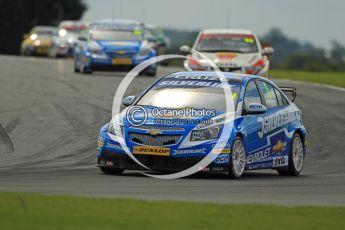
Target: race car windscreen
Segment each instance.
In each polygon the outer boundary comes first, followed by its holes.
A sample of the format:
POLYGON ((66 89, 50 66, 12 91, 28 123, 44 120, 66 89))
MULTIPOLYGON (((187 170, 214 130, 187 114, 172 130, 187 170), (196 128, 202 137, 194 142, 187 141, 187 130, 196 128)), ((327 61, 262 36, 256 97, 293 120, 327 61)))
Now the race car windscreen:
MULTIPOLYGON (((206 81, 192 80, 184 81, 186 80, 179 81, 168 79, 162 79, 137 102, 137 105, 158 107, 163 108, 176 108, 174 109, 183 108, 208 109, 213 109, 219 112, 225 112, 226 110, 224 91, 219 81, 206 81)), ((233 100, 235 106, 236 106, 241 86, 241 81, 228 81, 233 95, 229 95, 233 100)))
POLYGON ((141 30, 92 30, 90 33, 90 38, 94 40, 114 40, 133 41, 142 40, 143 38, 143 34, 141 30))
POLYGON ((255 41, 255 37, 253 35, 231 34, 202 34, 199 39, 196 45, 196 50, 200 52, 226 52, 249 53, 253 53, 258 52, 257 45, 255 41))
POLYGON ((51 30, 36 30, 31 33, 32 34, 37 34, 39 36, 47 37, 51 37, 55 35, 56 33, 55 31, 51 30))

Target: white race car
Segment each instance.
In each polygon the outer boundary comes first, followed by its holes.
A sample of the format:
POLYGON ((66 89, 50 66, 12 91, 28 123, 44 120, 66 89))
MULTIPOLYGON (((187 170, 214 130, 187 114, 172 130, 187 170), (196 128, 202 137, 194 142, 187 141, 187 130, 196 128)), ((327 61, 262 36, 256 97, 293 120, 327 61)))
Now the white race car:
POLYGON ((273 53, 273 48, 269 47, 262 48, 261 44, 255 34, 248 30, 228 29, 208 29, 200 32, 192 48, 186 45, 180 47, 181 52, 189 54, 189 58, 184 63, 185 68, 190 71, 203 71, 212 70, 211 66, 207 59, 208 59, 215 63, 221 71, 242 73, 259 75, 267 77, 270 63, 268 57, 269 55, 273 53))
POLYGON ((49 51, 49 56, 53 58, 60 57, 74 56, 74 49, 78 41, 78 37, 79 37, 81 32, 85 30, 87 28, 87 24, 83 22, 79 21, 62 21, 59 25, 58 33, 54 38, 53 43, 49 51))

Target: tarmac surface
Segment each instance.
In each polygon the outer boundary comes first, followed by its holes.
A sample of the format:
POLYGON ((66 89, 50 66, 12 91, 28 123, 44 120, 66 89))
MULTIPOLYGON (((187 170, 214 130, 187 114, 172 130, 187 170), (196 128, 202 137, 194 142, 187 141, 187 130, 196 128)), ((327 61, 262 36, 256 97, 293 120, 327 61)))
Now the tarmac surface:
MULTIPOLYGON (((59 60, 5 56, 0 57, 0 191, 38 192, 48 194, 65 194, 95 196, 128 197, 146 199, 185 200, 225 203, 255 203, 297 205, 345 205, 345 91, 312 84, 288 81, 277 81, 278 86, 297 86, 297 95, 296 104, 302 109, 304 122, 308 130, 308 153, 302 173, 299 177, 281 177, 273 170, 247 172, 240 180, 227 179, 226 175, 212 174, 199 174, 185 178, 170 180, 163 180, 146 177, 135 171, 127 171, 121 176, 111 176, 102 174, 96 166, 96 145, 99 128, 111 118, 112 101, 117 88, 125 73, 110 73, 96 72, 92 75, 74 74, 72 60, 59 60)), ((151 77, 139 76, 128 89, 126 95, 138 94, 155 79, 151 77)), ((160 68, 157 76, 177 70, 172 68, 160 68)))

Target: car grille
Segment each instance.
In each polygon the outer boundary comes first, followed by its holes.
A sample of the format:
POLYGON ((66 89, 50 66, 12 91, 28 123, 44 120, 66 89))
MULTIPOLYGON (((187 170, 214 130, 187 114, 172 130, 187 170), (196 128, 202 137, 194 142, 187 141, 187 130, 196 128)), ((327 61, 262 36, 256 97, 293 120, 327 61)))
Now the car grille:
POLYGON ((242 71, 242 68, 240 67, 220 67, 219 69, 224 72, 231 72, 238 71, 242 71))
POLYGON ((112 58, 131 58, 135 55, 133 54, 123 54, 113 53, 107 52, 107 55, 112 58))
POLYGON ((185 131, 185 129, 181 127, 177 127, 161 126, 151 126, 143 125, 141 126, 131 126, 131 128, 146 130, 157 129, 155 130, 164 131, 183 131, 181 132, 185 131))
POLYGON ((178 143, 182 136, 183 135, 155 135, 147 134, 135 133, 131 132, 130 134, 129 132, 129 138, 132 142, 143 145, 154 146, 166 146, 173 145, 178 143))

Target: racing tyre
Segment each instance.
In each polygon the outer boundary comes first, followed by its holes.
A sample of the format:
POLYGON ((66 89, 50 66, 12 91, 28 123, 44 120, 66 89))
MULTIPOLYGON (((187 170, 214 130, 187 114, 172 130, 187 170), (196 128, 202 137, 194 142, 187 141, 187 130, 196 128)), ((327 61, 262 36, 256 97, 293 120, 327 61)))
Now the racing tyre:
POLYGON ((147 70, 145 74, 148 76, 154 77, 155 75, 156 77, 157 69, 158 68, 153 68, 155 69, 151 69, 147 70))
POLYGON ((300 135, 297 133, 295 133, 292 139, 289 156, 288 169, 286 170, 277 170, 279 175, 284 176, 298 176, 300 173, 302 169, 304 160, 304 145, 300 135))
POLYGON ((232 145, 231 152, 229 171, 229 176, 236 179, 241 177, 243 175, 246 163, 246 153, 242 139, 243 138, 241 138, 237 136, 234 141, 232 145))
POLYGON ((74 67, 74 72, 76 73, 80 73, 80 70, 77 66, 75 62, 74 67))
POLYGON ((87 68, 83 67, 85 66, 83 64, 81 67, 81 72, 85 74, 92 74, 93 72, 92 68, 91 67, 87 68))
POLYGON ((104 173, 110 175, 121 175, 124 171, 124 169, 114 168, 104 167, 100 167, 100 170, 104 173))

